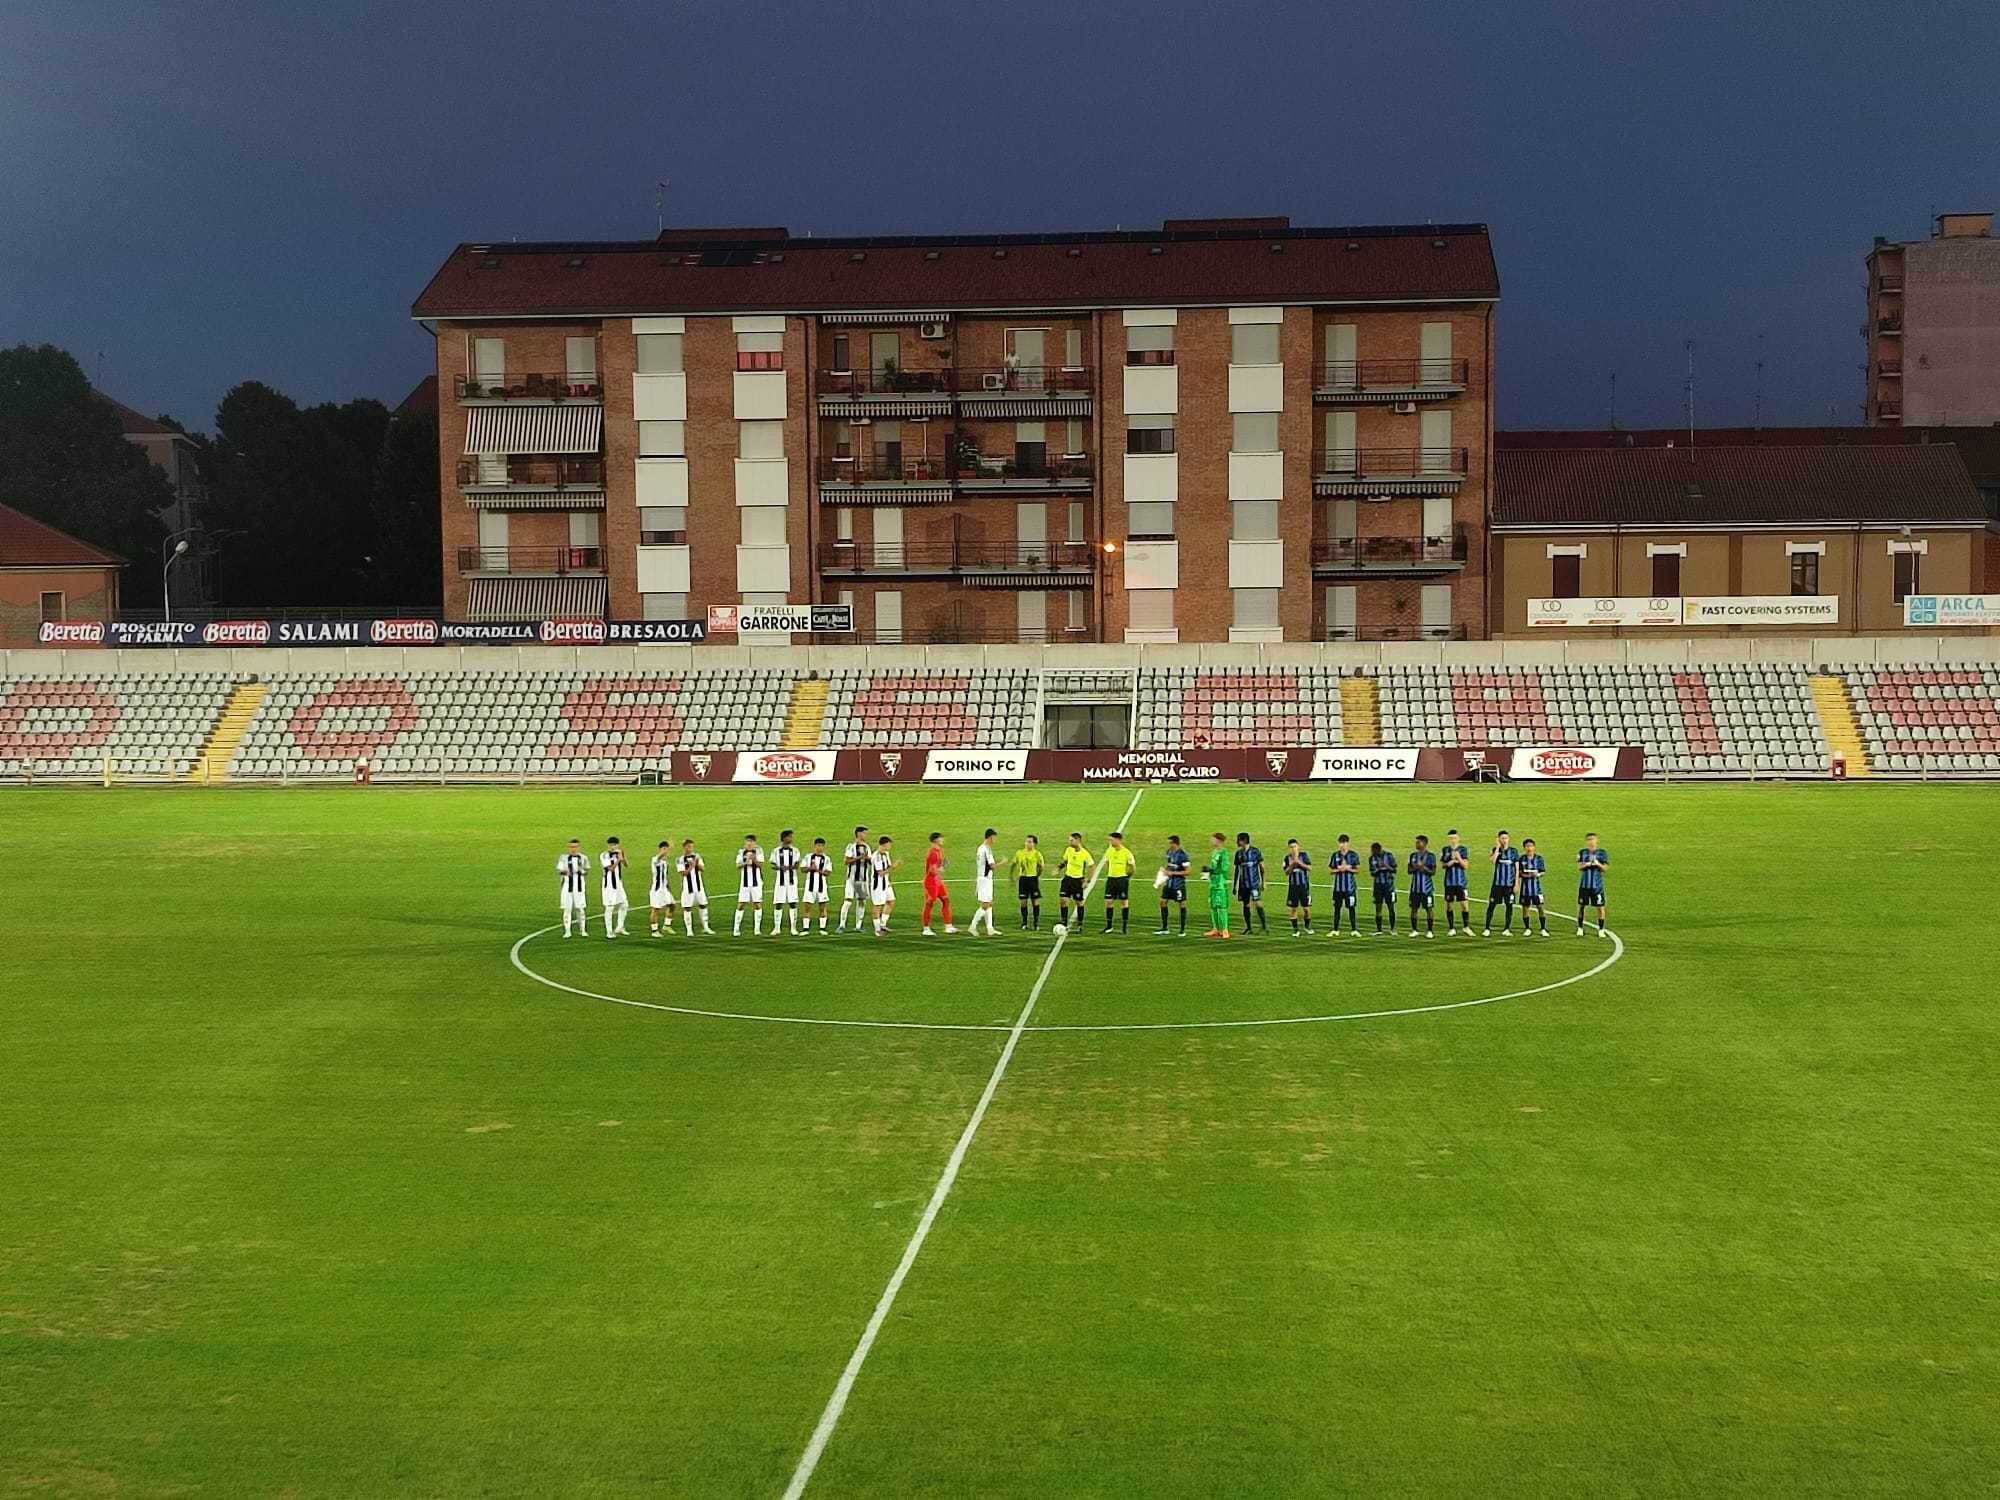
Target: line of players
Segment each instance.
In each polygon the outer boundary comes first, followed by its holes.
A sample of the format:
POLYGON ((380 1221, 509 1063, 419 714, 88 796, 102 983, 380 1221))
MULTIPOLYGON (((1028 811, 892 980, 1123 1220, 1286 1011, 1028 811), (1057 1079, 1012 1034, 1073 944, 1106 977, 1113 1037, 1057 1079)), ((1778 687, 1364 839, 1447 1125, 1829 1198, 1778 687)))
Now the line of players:
MULTIPOLYGON (((1432 851, 1427 835, 1418 835, 1406 859, 1372 841, 1365 860, 1348 835, 1342 833, 1328 862, 1333 937, 1339 937, 1341 914, 1347 913, 1349 937, 1359 937, 1358 887, 1365 867, 1373 898, 1374 936, 1392 935, 1399 930, 1396 913, 1400 877, 1406 877, 1410 938, 1434 938, 1441 883, 1447 935, 1474 936, 1470 891, 1472 855, 1455 828, 1450 830, 1441 849, 1432 851)), ((1549 937, 1545 884, 1549 866, 1532 838, 1515 847, 1503 828, 1488 855, 1492 876, 1480 936, 1498 934, 1510 938, 1516 907, 1520 911, 1522 936, 1549 937)), ((1216 832, 1206 868, 1210 909, 1209 938, 1231 938, 1230 896, 1241 904, 1243 932, 1269 932, 1263 901, 1265 857, 1247 833, 1238 833, 1232 853, 1223 834, 1216 832)), ((1605 881, 1610 857, 1593 832, 1577 852, 1578 889, 1575 936, 1585 936, 1587 912, 1595 911, 1598 936, 1607 939, 1605 881)), ((1288 840, 1282 866, 1292 936, 1313 935, 1313 859, 1296 838, 1288 840)), ((1185 878, 1190 862, 1177 837, 1171 839, 1163 870, 1160 935, 1168 932, 1169 903, 1179 904, 1182 936, 1186 921, 1185 878)))
MULTIPOLYGON (((751 833, 736 852, 737 900, 732 932, 740 937, 747 913, 755 936, 763 932, 766 872, 769 876, 773 936, 790 934, 828 933, 835 865, 823 837, 802 849, 788 828, 768 854, 751 833)), ((1409 937, 1434 937, 1440 881, 1448 934, 1473 935, 1469 851, 1453 828, 1438 852, 1420 834, 1406 860, 1372 842, 1365 863, 1373 895, 1375 936, 1395 934, 1399 875, 1408 876, 1409 937)), ((1100 869, 1105 876, 1103 932, 1129 930, 1131 881, 1138 855, 1113 831, 1101 862, 1075 832, 1058 852, 1060 928, 1082 934, 1087 886, 1100 869)), ((1242 831, 1232 851, 1224 834, 1216 831, 1202 875, 1209 889, 1209 938, 1231 938, 1231 900, 1241 903, 1243 932, 1267 932, 1264 852, 1242 831)), ((888 834, 871 843, 862 824, 841 853, 839 932, 860 931, 865 918, 876 936, 887 934, 896 902, 893 872, 903 865, 888 834)), ((1497 912, 1502 937, 1511 936, 1515 908, 1520 908, 1523 935, 1549 936, 1544 886, 1548 865, 1531 838, 1517 849, 1501 829, 1489 854, 1491 879, 1482 936, 1492 936, 1497 912)), ((651 862, 649 932, 655 939, 671 935, 677 907, 688 937, 699 915, 702 933, 710 935, 705 861, 689 837, 676 852, 663 840, 651 862)), ((974 855, 975 911, 967 933, 994 937, 994 880, 1002 866, 1016 869, 1021 931, 1040 929, 1044 857, 1033 834, 1013 856, 999 856, 989 827, 974 855)), ((1328 863, 1333 938, 1346 911, 1349 936, 1359 938, 1358 887, 1365 861, 1347 834, 1341 834, 1328 863)), ((1168 935, 1174 907, 1185 937, 1191 855, 1173 834, 1155 878, 1161 916, 1154 935, 1168 935)), ((589 861, 574 838, 557 863, 563 935, 586 936, 589 861)), ((1605 878, 1610 858, 1593 832, 1578 853, 1577 937, 1585 935, 1587 911, 1595 910, 1599 937, 1609 937, 1605 924, 1605 878)), ((605 937, 625 936, 630 906, 625 887, 627 856, 614 836, 597 858, 605 937)), ((1288 840, 1282 866, 1292 936, 1313 935, 1312 858, 1296 838, 1288 840)), ((941 907, 945 933, 954 935, 943 834, 931 833, 925 856, 921 933, 934 937, 933 912, 941 907)))

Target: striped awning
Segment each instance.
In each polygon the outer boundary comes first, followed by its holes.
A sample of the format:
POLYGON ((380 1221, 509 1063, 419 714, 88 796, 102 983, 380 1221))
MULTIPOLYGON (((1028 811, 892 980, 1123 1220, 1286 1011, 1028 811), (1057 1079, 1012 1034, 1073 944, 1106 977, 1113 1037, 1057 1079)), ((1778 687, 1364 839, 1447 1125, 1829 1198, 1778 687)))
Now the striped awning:
POLYGON ((602 406, 581 402, 534 405, 501 405, 468 407, 464 453, 469 454, 596 454, 602 447, 602 406))
POLYGON ((952 403, 947 397, 869 399, 853 397, 840 392, 823 392, 819 395, 821 415, 846 418, 869 417, 911 418, 921 416, 949 415, 952 403))
POLYGON ((964 581, 976 588, 1017 590, 1022 589, 1059 590, 1089 589, 1094 586, 1093 573, 1085 571, 1049 571, 1002 573, 984 573, 969 575, 964 581))
POLYGON ((468 488, 463 495, 468 510, 603 510, 605 506, 604 490, 598 489, 509 487, 505 489, 478 490, 468 488))
POLYGON ((871 312, 838 312, 821 314, 820 321, 823 325, 909 324, 951 321, 951 314, 940 311, 875 311, 871 312))
POLYGON ((960 397, 960 415, 975 418, 1017 418, 1079 416, 1090 415, 1092 399, 1086 395, 1064 397, 987 399, 979 397, 960 397))
POLYGON ((480 578, 469 579, 468 622, 485 623, 572 617, 602 617, 606 611, 607 581, 602 577, 566 576, 558 577, 480 578))
POLYGON ((845 507, 893 507, 948 504, 957 497, 949 486, 885 486, 842 487, 822 486, 818 494, 821 504, 845 507))

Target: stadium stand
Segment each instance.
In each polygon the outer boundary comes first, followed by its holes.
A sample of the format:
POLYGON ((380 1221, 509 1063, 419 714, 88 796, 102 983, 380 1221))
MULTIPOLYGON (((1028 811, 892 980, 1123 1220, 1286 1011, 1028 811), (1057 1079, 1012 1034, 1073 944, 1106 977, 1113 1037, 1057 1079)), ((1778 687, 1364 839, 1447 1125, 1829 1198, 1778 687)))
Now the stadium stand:
POLYGON ((1133 747, 1143 749, 1203 746, 1218 748, 1337 745, 1344 743, 1342 673, 1332 668, 1262 669, 1146 668, 1141 672, 1133 747))
POLYGON ((1036 743, 1036 674, 1027 670, 933 671, 918 669, 857 669, 831 673, 820 747, 903 746, 922 748, 1027 747, 1036 743))
POLYGON ((99 776, 107 759, 121 775, 184 776, 192 769, 208 731, 217 718, 234 679, 224 672, 30 675, 0 681, 0 775, 56 778, 99 776))
POLYGON ((1383 741, 1402 745, 1638 745, 1646 751, 1650 770, 1681 774, 1815 771, 1825 768, 1827 754, 1803 667, 1751 664, 1700 668, 1583 666, 1496 670, 1462 670, 1422 667, 1384 672, 1380 679, 1383 741))
POLYGON ((396 677, 352 677, 333 672, 276 674, 229 767, 232 778, 319 777, 348 774, 357 758, 367 756, 379 775, 620 775, 656 766, 673 749, 716 749, 779 744, 798 672, 698 670, 653 675, 485 671, 414 673, 396 677))
POLYGON ((1909 772, 1921 769, 1971 773, 2000 771, 2000 670, 1989 664, 1962 664, 1930 667, 1850 668, 1843 675, 1869 757, 1878 770, 1909 772))

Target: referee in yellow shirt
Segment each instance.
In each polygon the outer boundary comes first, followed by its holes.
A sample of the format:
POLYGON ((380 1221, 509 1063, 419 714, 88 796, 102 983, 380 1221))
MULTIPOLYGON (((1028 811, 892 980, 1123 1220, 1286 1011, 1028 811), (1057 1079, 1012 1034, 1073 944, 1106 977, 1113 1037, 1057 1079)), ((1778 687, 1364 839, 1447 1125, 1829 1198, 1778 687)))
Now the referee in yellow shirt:
POLYGON ((1080 935, 1086 885, 1094 860, 1092 853, 1084 847, 1081 832, 1073 832, 1066 847, 1059 853, 1061 876, 1059 888, 1060 922, 1080 935))
POLYGON ((1135 853, 1124 844, 1122 832, 1114 831, 1108 835, 1109 843, 1103 863, 1106 882, 1104 934, 1112 931, 1112 909, 1117 908, 1121 932, 1129 932, 1129 882, 1137 863, 1135 853))
POLYGON ((1039 849, 1037 837, 1031 834, 1025 836, 1023 847, 1014 854, 1011 862, 1017 873, 1017 892, 1020 905, 1020 930, 1039 929, 1042 891, 1040 879, 1046 859, 1039 849))

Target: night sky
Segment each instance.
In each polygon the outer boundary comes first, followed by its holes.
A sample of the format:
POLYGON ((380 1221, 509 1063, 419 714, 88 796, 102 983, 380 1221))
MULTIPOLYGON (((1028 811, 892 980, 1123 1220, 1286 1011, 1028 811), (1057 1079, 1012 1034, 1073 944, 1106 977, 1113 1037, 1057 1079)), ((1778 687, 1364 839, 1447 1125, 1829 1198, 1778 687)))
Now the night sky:
POLYGON ((308 402, 370 394, 395 403, 431 365, 430 340, 407 309, 437 263, 460 240, 648 237, 655 231, 654 180, 669 177, 668 223, 784 225, 823 234, 1009 231, 1153 226, 1166 216, 1288 213, 1296 224, 1487 221, 1502 273, 1497 416, 1507 427, 1604 426, 1613 370, 1621 426, 1681 422, 1686 339, 1695 339, 1700 423, 1749 423, 1760 358, 1766 424, 1859 420, 1863 259, 1874 235, 1920 237, 1932 212, 2000 208, 2000 3, 1950 4, 1352 3, 1162 4, 1039 3, 817 4, 134 4, 0 0, 0 343, 55 341, 128 404, 206 429, 225 390, 254 377, 308 402))

